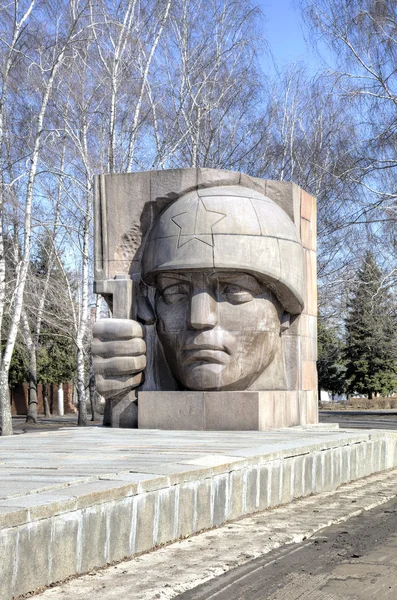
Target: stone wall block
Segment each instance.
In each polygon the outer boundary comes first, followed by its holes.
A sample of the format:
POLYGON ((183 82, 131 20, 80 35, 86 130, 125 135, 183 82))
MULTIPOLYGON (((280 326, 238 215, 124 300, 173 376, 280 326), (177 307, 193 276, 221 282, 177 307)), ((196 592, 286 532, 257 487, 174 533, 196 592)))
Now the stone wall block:
POLYGON ((260 394, 260 401, 259 424, 259 430, 266 430, 271 428, 275 426, 274 417, 276 411, 275 408, 275 392, 271 391, 261 391, 260 394))
MULTIPOLYGON (((367 444, 367 474, 369 474, 373 472, 374 468, 374 449, 375 443, 371 440, 369 440, 367 444)), ((394 462, 393 465, 391 466, 394 466, 394 462)))
MULTIPOLYGON (((307 424, 318 424, 318 393, 316 388, 313 390, 307 391, 307 424)), ((315 362, 312 367, 314 372, 313 375, 317 384, 317 373, 315 369, 315 362)))
POLYGON ((307 361, 311 361, 315 360, 313 356, 313 348, 312 339, 308 337, 303 337, 302 335, 301 342, 301 356, 303 360, 307 361))
POLYGON ((313 316, 317 316, 317 279, 316 256, 316 252, 308 250, 304 250, 306 266, 306 274, 307 290, 305 304, 305 311, 307 315, 313 316))
POLYGON ((298 390, 300 381, 299 375, 300 365, 300 358, 301 354, 300 349, 300 336, 291 334, 289 330, 282 335, 282 343, 285 360, 285 370, 288 390, 298 390))
POLYGON ((357 460, 356 471, 357 477, 361 478, 366 475, 366 455, 367 445, 365 441, 361 443, 356 445, 356 462, 357 460))
POLYGON ((315 214, 315 200, 312 196, 302 189, 301 192, 301 217, 309 221, 315 220, 316 215, 315 214))
POLYGON ((292 182, 292 195, 293 213, 294 217, 293 218, 294 222, 297 227, 299 235, 301 235, 301 188, 296 184, 292 182))
POLYGON ((212 507, 212 485, 213 483, 211 479, 205 479, 205 480, 198 482, 196 495, 197 493, 196 509, 197 513, 196 526, 196 530, 199 531, 212 527, 212 520, 213 516, 212 507))
POLYGON ((259 508, 259 500, 260 472, 258 466, 254 466, 247 469, 247 479, 245 501, 245 509, 248 514, 256 512, 259 508))
MULTIPOLYGON (((288 214, 290 218, 294 221, 293 192, 293 184, 289 182, 266 180, 266 193, 265 195, 271 199, 279 205, 288 214)), ((299 221, 294 223, 300 228, 299 221)))
POLYGON ((357 458, 357 448, 358 444, 353 445, 349 446, 350 452, 350 463, 351 479, 354 480, 358 478, 358 471, 359 473, 357 458))
POLYGON ((269 471, 269 465, 265 464, 258 467, 259 475, 259 488, 257 491, 257 496, 258 500, 257 504, 259 510, 264 510, 269 508, 270 504, 269 471))
POLYGON ((303 456, 303 468, 304 472, 303 491, 303 495, 306 496, 312 494, 314 490, 313 479, 313 466, 314 460, 312 454, 308 454, 303 456))
POLYGON ((312 223, 302 217, 301 222, 301 238, 303 247, 309 250, 315 250, 314 239, 313 241, 312 223))
POLYGON ((192 429, 201 430, 205 429, 205 419, 204 392, 181 392, 177 393, 173 392, 164 392, 160 393, 144 392, 139 392, 139 406, 138 421, 140 429, 155 429, 160 428, 173 430, 174 429, 192 429))
POLYGON ((316 362, 314 361, 310 361, 302 360, 301 364, 302 366, 302 389, 305 391, 311 391, 316 390, 317 381, 317 377, 316 362))
MULTIPOLYGON (((18 596, 24 594, 32 590, 37 589, 38 585, 37 574, 40 573, 40 585, 44 586, 50 584, 50 559, 52 547, 51 540, 51 519, 44 519, 42 520, 29 523, 19 529, 16 569, 13 580, 13 595, 18 596)), ((2 572, 1 583, 1 588, 4 580, 2 572)))
POLYGON ((387 439, 386 442, 386 453, 387 457, 386 464, 386 468, 389 469, 393 467, 397 464, 397 448, 396 439, 387 439))
POLYGON ((372 472, 372 448, 370 443, 366 442, 363 444, 364 448, 363 464, 362 469, 363 477, 365 477, 371 474, 372 472))
POLYGON ((244 187, 254 190, 266 196, 267 194, 266 186, 267 184, 267 180, 260 178, 252 177, 241 172, 239 184, 244 187))
POLYGON ((201 168, 197 168, 197 185, 200 187, 213 187, 225 185, 238 185, 240 182, 241 173, 235 172, 219 169, 201 168))
MULTIPOLYGON (((177 499, 176 486, 162 489, 158 492, 156 511, 156 519, 154 531, 154 545, 161 545, 171 541, 175 538, 175 531, 176 525, 175 521, 179 512, 180 505, 177 507, 177 499)), ((180 485, 180 491, 182 491, 185 486, 190 484, 180 485)), ((195 530, 192 522, 190 532, 195 530)), ((180 497, 178 492, 178 498, 180 497)))
POLYGON ((131 527, 133 527, 133 497, 129 497, 118 501, 104 504, 104 510, 106 522, 106 540, 107 558, 109 561, 120 560, 130 555, 130 547, 131 527))
POLYGON ((333 472, 333 487, 334 489, 340 486, 342 482, 341 475, 341 448, 334 448, 331 452, 331 457, 333 472))
POLYGON ((316 338, 305 336, 301 336, 301 358, 306 361, 317 361, 317 342, 316 338))
POLYGON ((278 506, 282 503, 283 481, 283 476, 282 461, 276 460, 269 463, 270 487, 270 506, 273 507, 278 506))
POLYGON ((293 458, 285 458, 282 463, 282 477, 281 494, 280 503, 285 504, 289 503, 293 499, 292 495, 293 479, 293 458))
POLYGON ((387 452, 386 441, 387 440, 383 439, 380 442, 380 459, 379 470, 383 470, 387 468, 387 452))
POLYGON ((213 480, 213 525, 217 526, 225 522, 227 518, 228 505, 229 499, 229 489, 228 474, 216 476, 213 480))
POLYGON ((305 467, 306 455, 299 455, 301 456, 296 456, 291 459, 291 493, 293 498, 299 498, 305 495, 305 467))
POLYGON ((322 452, 323 456, 323 472, 322 476, 323 490, 328 491, 334 489, 334 466, 332 458, 332 451, 326 451, 322 452))
POLYGON ((299 391, 298 394, 299 410, 300 420, 300 424, 302 425, 306 425, 307 423, 307 392, 305 391, 299 391))
POLYGON ((153 547, 153 542, 154 522, 156 506, 156 492, 151 492, 146 494, 142 494, 135 496, 136 523, 135 532, 135 546, 133 552, 138 553, 146 551, 153 547))
POLYGON ((286 393, 286 402, 287 406, 286 407, 288 417, 288 426, 297 426, 301 424, 300 421, 299 395, 299 391, 291 391, 286 393))
POLYGON ((351 460, 351 451, 349 446, 341 447, 342 458, 341 465, 341 475, 342 483, 346 483, 351 481, 352 477, 351 460))
POLYGON ((84 573, 89 571, 94 568, 99 567, 106 563, 107 559, 107 551, 106 544, 107 540, 106 521, 106 510, 105 505, 93 505, 82 510, 81 531, 81 551, 78 552, 81 556, 81 563, 79 567, 79 572, 84 573))
POLYGON ((196 188, 198 181, 198 170, 194 168, 189 168, 185 169, 171 169, 163 171, 154 171, 150 172, 150 198, 151 202, 156 203, 160 199, 165 198, 170 201, 174 200, 176 196, 175 192, 178 191, 183 194, 196 188))
POLYGON ((273 418, 274 428, 281 428, 286 426, 288 422, 287 401, 287 392, 283 391, 277 391, 273 392, 274 398, 274 413, 273 418))
POLYGON ((205 418, 204 429, 211 430, 257 430, 259 427, 259 415, 258 396, 249 392, 241 392, 232 394, 229 392, 204 392, 204 410, 205 418))
POLYGON ((194 530, 196 530, 197 526, 195 517, 196 507, 198 503, 197 494, 197 484, 193 482, 180 486, 177 510, 178 517, 177 528, 177 537, 184 537, 189 535, 194 530))
POLYGON ((373 466, 376 471, 379 467, 380 461, 380 447, 379 442, 377 439, 374 443, 373 460, 373 466))
POLYGON ((324 459, 323 452, 314 452, 313 455, 313 493, 319 493, 323 491, 324 471, 324 459))
POLYGON ((80 538, 79 535, 79 522, 76 518, 76 512, 57 516, 52 518, 52 541, 50 553, 51 553, 51 581, 61 581, 67 578, 70 574, 78 571, 78 558, 79 550, 78 546, 80 538))
POLYGON ((244 513, 243 509, 243 505, 245 502, 245 496, 246 478, 244 470, 237 470, 235 471, 231 471, 229 477, 229 490, 230 498, 229 502, 230 510, 229 516, 231 520, 236 519, 244 513))
MULTIPOLYGON (((2 529, 0 532, 0 560, 1 572, 0 595, 0 600, 9 600, 14 596, 15 580, 17 572, 17 566, 15 563, 18 556, 18 542, 19 534, 17 528, 11 527, 13 528, 2 529)), ((21 593, 26 592, 31 590, 25 588, 21 593)))

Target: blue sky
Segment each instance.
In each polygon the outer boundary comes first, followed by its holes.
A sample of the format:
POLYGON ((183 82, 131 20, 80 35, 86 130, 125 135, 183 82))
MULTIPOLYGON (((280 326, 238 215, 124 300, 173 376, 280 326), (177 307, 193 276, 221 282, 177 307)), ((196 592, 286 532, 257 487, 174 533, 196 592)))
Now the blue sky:
MULTIPOLYGON (((264 34, 269 44, 275 60, 280 68, 297 61, 301 61, 307 64, 314 73, 320 66, 320 61, 318 57, 306 42, 304 38, 308 35, 305 32, 306 28, 296 2, 289 0, 256 0, 264 14, 265 26, 265 30, 264 34)), ((267 58, 264 65, 265 70, 269 68, 269 62, 267 58)))

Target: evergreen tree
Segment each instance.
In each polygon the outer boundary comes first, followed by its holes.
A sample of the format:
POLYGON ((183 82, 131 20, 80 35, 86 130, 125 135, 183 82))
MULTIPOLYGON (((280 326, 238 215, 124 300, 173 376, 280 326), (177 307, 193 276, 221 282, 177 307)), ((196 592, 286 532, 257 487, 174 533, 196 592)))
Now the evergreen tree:
POLYGON ((365 394, 371 399, 375 393, 388 394, 397 388, 396 336, 396 322, 391 297, 387 289, 382 286, 382 272, 377 265, 373 255, 369 250, 365 256, 362 267, 358 272, 358 283, 353 297, 348 306, 348 315, 346 319, 346 353, 348 388, 349 392, 356 392, 365 394))
POLYGON ((43 318, 40 328, 39 344, 37 357, 38 373, 38 382, 45 384, 58 384, 70 381, 76 376, 76 349, 73 337, 73 324, 69 304, 65 300, 67 293, 64 276, 60 268, 58 257, 51 253, 52 242, 47 234, 43 239, 33 266, 37 280, 45 280, 49 275, 48 288, 45 299, 43 318))
POLYGON ((53 251, 53 241, 48 233, 44 233, 40 240, 35 257, 31 260, 29 276, 25 292, 27 299, 26 305, 31 343, 29 347, 29 408, 27 420, 37 420, 37 383, 48 384, 58 384, 69 381, 74 377, 76 369, 75 346, 72 338, 73 328, 71 320, 69 303, 64 301, 67 296, 64 276, 57 257, 53 251), (33 403, 30 395, 34 386, 33 403))
POLYGON ((319 316, 318 325, 318 353, 317 366, 318 376, 319 398, 321 389, 331 392, 332 396, 336 394, 341 394, 346 391, 346 366, 344 358, 344 345, 338 334, 337 329, 329 325, 326 325, 323 320, 319 316))

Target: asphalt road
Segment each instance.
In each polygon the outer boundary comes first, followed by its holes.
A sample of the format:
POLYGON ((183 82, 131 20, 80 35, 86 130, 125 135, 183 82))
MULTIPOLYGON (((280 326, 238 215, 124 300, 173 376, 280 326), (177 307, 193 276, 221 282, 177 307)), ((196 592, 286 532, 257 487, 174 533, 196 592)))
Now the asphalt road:
POLYGON ((347 522, 322 530, 321 534, 301 543, 283 547, 224 574, 200 586, 177 596, 178 600, 372 600, 397 600, 397 498, 388 503, 351 519, 347 522))
MULTIPOLYGON (((321 423, 338 423, 341 428, 382 429, 397 430, 397 410, 391 411, 335 411, 320 411, 319 419, 321 423)), ((77 426, 77 415, 66 415, 62 417, 54 416, 49 418, 40 416, 37 424, 26 423, 26 417, 23 416, 13 417, 13 423, 14 433, 23 433, 39 431, 49 431, 60 428, 77 426)), ((89 421, 87 426, 100 426, 102 422, 101 417, 96 422, 89 421)))
POLYGON ((338 423, 341 428, 382 429, 397 430, 397 411, 389 412, 380 412, 370 411, 366 412, 362 411, 320 411, 319 416, 319 421, 322 423, 338 423))

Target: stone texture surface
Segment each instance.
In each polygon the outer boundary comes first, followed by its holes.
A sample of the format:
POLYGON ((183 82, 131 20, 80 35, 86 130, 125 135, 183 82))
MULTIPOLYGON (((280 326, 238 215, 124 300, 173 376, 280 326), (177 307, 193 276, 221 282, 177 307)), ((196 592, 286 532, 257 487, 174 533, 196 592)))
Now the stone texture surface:
MULTIPOLYGON (((170 600, 226 572, 230 572, 240 566, 249 567, 247 563, 261 557, 261 565, 269 565, 271 557, 266 560, 266 555, 272 550, 280 548, 280 554, 294 552, 294 548, 288 545, 306 540, 305 544, 316 543, 319 556, 324 556, 321 549, 324 536, 322 529, 334 523, 342 523, 353 517, 396 498, 397 485, 397 469, 374 475, 366 479, 347 484, 337 490, 298 500, 290 504, 256 514, 188 539, 176 542, 166 547, 97 573, 84 576, 47 590, 39 596, 39 600, 75 600, 80 597, 86 600, 97 600, 99 592, 101 600, 113 600, 117 598, 127 598, 131 600, 152 600, 160 593, 163 600, 170 600), (312 536, 318 537, 318 541, 310 540, 312 536)), ((366 580, 366 598, 383 598, 385 594, 373 592, 376 585, 381 586, 388 598, 394 600, 395 588, 387 589, 395 583, 395 577, 391 579, 379 578, 380 570, 366 580)), ((290 598, 288 592, 296 598, 318 598, 324 581, 321 577, 313 583, 311 576, 310 589, 293 589, 294 581, 283 597, 290 598)), ((325 597, 340 600, 354 597, 345 590, 353 591, 350 586, 325 597)), ((395 571, 395 543, 387 555, 390 573, 395 571)), ((372 563, 385 563, 385 553, 384 549, 373 557, 372 563)), ((235 575, 231 572, 229 582, 235 575)), ((222 595, 229 594, 227 588, 222 595)), ((362 600, 363 596, 359 592, 358 597, 362 600)), ((245 575, 242 568, 239 575, 245 575)), ((356 559, 356 564, 364 559, 356 559)), ((262 596, 267 593, 261 589, 262 596)))
MULTIPOLYGON (((108 398, 106 422, 114 427, 137 427, 137 408, 133 389, 140 386, 142 390, 176 390, 178 386, 190 390, 247 390, 280 392, 278 400, 267 399, 269 406, 276 408, 263 418, 261 426, 278 427, 288 422, 293 425, 302 417, 301 423, 316 422, 312 400, 301 409, 302 398, 289 392, 316 392, 316 328, 308 322, 317 315, 316 270, 316 200, 293 183, 268 181, 229 171, 209 169, 176 169, 156 172, 97 176, 95 187, 95 272, 97 291, 103 294, 123 329, 122 320, 139 318, 145 325, 143 334, 147 342, 147 356, 140 339, 129 339, 129 350, 124 343, 117 349, 118 331, 112 336, 94 331, 97 338, 94 356, 98 390, 108 398), (240 292, 225 292, 225 301, 219 302, 220 289, 245 289, 241 276, 246 272, 245 279, 255 276, 263 287, 254 291, 248 286, 252 301, 234 301, 240 292), (292 315, 290 328, 281 313, 276 316, 273 311, 277 304, 292 315), (149 285, 148 292, 143 295, 138 283, 141 275, 149 285), (176 276, 173 281, 157 282, 161 272, 176 276), (224 283, 217 270, 230 272, 224 283), (212 274, 202 281, 200 273, 207 269, 212 274), (282 334, 278 340, 273 334, 281 328, 282 334), (157 332, 153 326, 157 313, 157 332), (155 301, 152 284, 157 288, 155 301), (188 279, 182 286, 180 277, 188 279)), ((183 409, 179 399, 174 402, 182 417, 189 420, 187 408, 183 409)), ((214 409, 213 418, 206 418, 211 427, 220 420, 214 409)), ((111 330, 113 325, 106 323, 97 327, 111 330)), ((252 427, 245 418, 242 429, 252 427)))
POLYGON ((139 404, 138 423, 138 427, 142 429, 170 429, 187 430, 192 429, 201 430, 205 429, 204 396, 204 392, 139 392, 138 400, 139 404))
POLYGON ((139 414, 138 427, 144 429, 185 430, 262 431, 305 424, 317 424, 317 399, 314 391, 307 392, 301 400, 305 405, 305 410, 300 406, 299 393, 295 391, 235 392, 171 392, 138 392, 139 414))
POLYGON ((0 510, 3 516, 0 526, 0 571, 3 575, 0 600, 11 600, 13 595, 24 594, 55 581, 152 548, 257 511, 287 503, 301 497, 336 489, 340 484, 397 466, 397 433, 384 431, 359 432, 331 430, 313 426, 261 432, 183 431, 165 432, 158 430, 137 430, 132 433, 122 429, 89 428, 85 430, 73 429, 1 439, 2 461, 0 476, 18 473, 27 477, 41 467, 50 481, 55 474, 69 473, 68 496, 61 500, 61 490, 56 488, 49 493, 40 492, 42 482, 22 496, 15 496, 9 488, 10 497, 0 500, 0 510), (166 465, 170 474, 163 475, 166 465), (10 516, 9 524, 6 517, 8 509, 10 516))

